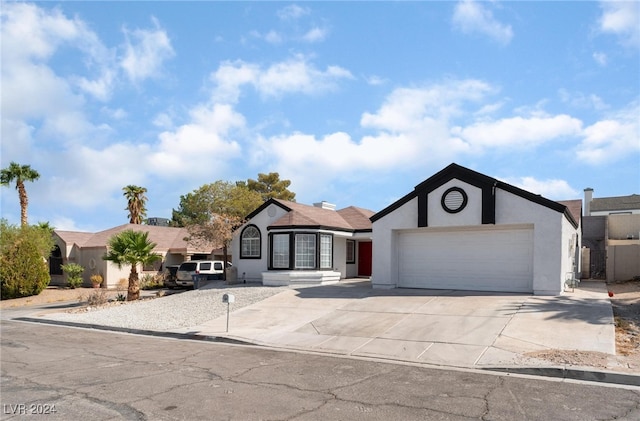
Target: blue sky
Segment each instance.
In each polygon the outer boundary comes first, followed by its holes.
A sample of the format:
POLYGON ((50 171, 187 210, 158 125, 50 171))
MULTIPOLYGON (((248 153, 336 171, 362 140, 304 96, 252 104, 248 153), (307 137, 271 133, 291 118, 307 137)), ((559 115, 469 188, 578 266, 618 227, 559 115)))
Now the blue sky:
MULTIPOLYGON (((202 2, 2 2, 1 164, 4 169, 11 161, 30 165, 42 175, 36 183, 28 183, 30 222, 47 221, 60 230, 97 231, 128 222, 122 188, 130 183, 148 188, 148 217, 170 217, 181 196, 215 180, 235 181, 256 178, 258 173, 279 172, 282 179, 290 179, 298 202, 309 204, 326 199, 340 208, 352 205, 380 211, 452 161, 555 200, 582 198, 584 187, 593 187, 595 198, 640 193, 640 2, 202 2)), ((2 218, 19 223, 17 191, 1 188, 2 218)))

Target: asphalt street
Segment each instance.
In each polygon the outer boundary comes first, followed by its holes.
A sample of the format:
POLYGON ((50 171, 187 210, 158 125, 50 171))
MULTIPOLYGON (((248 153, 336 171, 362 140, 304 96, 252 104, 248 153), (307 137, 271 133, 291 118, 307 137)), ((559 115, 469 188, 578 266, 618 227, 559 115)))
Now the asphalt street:
POLYGON ((502 374, 491 374, 468 370, 437 369, 415 364, 389 363, 355 358, 277 351, 258 347, 153 337, 4 320, 1 325, 1 420, 31 418, 40 414, 51 420, 351 420, 573 420, 640 420, 640 392, 638 388, 608 386, 590 383, 502 374))

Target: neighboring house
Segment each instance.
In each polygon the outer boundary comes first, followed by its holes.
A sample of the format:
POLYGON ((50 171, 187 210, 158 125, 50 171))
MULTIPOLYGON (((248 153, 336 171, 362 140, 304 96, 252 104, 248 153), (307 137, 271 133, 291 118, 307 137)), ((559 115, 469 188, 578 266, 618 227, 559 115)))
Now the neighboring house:
POLYGON ((234 261, 238 282, 261 282, 265 285, 298 285, 311 284, 315 285, 337 282, 341 279, 361 276, 368 277, 371 273, 371 221, 372 211, 354 207, 335 210, 335 206, 325 202, 318 203, 311 206, 278 199, 270 199, 246 217, 246 222, 234 234, 232 245, 232 254, 237 257, 234 261))
POLYGON ((593 198, 593 188, 585 188, 584 193, 583 244, 582 274, 587 278, 606 279, 610 281, 627 280, 640 275, 640 195, 636 194, 625 196, 593 198))
POLYGON ((104 280, 103 287, 108 288, 116 288, 121 279, 128 279, 130 271, 130 266, 124 266, 120 269, 115 265, 102 259, 107 251, 107 242, 112 236, 129 229, 149 232, 149 239, 156 244, 155 251, 163 257, 151 266, 139 268, 140 274, 148 273, 157 274, 164 266, 179 264, 186 260, 222 259, 222 253, 220 249, 212 250, 194 248, 184 240, 189 234, 185 228, 174 228, 149 225, 125 224, 110 229, 94 233, 54 230, 53 234, 55 246, 49 260, 52 285, 66 285, 66 278, 61 268, 61 264, 77 263, 85 268, 83 275, 85 285, 91 285, 89 277, 94 274, 101 274, 104 280))
POLYGON ((580 212, 577 201, 566 202, 569 206, 540 196, 455 164, 451 164, 415 187, 413 191, 373 216, 373 241, 374 245, 372 283, 375 288, 424 288, 532 293, 540 295, 556 295, 563 293, 566 280, 578 275, 581 239, 580 212))
POLYGON ((586 188, 584 191, 584 216, 605 216, 617 214, 640 214, 640 195, 636 194, 625 196, 594 198, 593 195, 594 190, 591 188, 586 188))

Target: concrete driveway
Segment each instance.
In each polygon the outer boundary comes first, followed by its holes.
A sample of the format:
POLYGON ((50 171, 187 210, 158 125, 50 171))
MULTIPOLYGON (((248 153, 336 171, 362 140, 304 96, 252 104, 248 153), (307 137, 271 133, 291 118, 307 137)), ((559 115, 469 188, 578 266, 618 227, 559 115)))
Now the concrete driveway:
POLYGON ((336 285, 292 289, 231 313, 228 333, 226 316, 212 320, 202 325, 182 331, 207 336, 223 336, 277 348, 305 350, 356 356, 370 357, 462 367, 523 366, 548 365, 548 363, 523 356, 526 352, 553 349, 592 351, 615 354, 615 336, 612 310, 604 283, 583 283, 576 290, 560 297, 546 297, 518 294, 439 290, 401 289, 384 290, 372 289, 367 281, 346 281, 336 285))

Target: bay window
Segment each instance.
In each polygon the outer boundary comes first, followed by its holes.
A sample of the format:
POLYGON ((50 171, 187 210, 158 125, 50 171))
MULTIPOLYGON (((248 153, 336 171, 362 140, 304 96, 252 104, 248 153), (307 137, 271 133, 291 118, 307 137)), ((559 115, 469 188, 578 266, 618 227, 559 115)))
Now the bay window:
POLYGON ((330 234, 326 234, 303 232, 287 232, 285 233, 276 233, 270 234, 270 269, 276 270, 281 269, 307 270, 332 269, 333 265, 333 236, 330 234))

